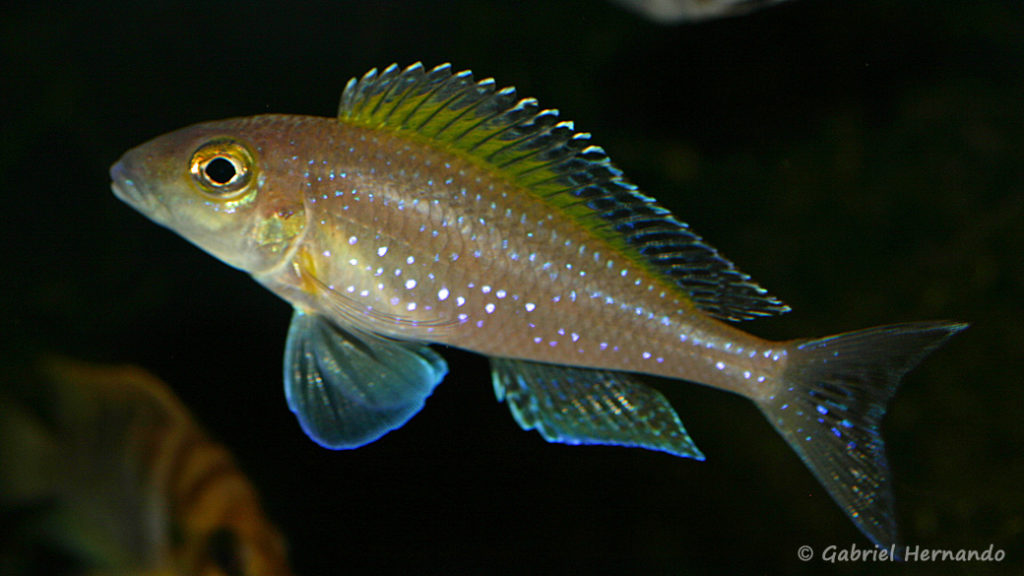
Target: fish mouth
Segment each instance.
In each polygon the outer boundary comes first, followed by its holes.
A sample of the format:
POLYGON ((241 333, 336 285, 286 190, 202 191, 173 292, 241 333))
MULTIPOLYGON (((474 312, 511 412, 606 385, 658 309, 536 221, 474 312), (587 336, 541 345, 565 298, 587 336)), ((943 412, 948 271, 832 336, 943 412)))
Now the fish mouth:
POLYGON ((111 188, 116 197, 138 211, 157 221, 161 221, 161 215, 166 215, 167 209, 154 194, 148 194, 144 193, 133 177, 131 172, 123 159, 113 165, 110 170, 111 188))
POLYGON ((119 161, 110 168, 111 186, 112 190, 116 197, 125 202, 133 206, 139 206, 144 204, 143 197, 136 184, 131 178, 123 161, 119 161))

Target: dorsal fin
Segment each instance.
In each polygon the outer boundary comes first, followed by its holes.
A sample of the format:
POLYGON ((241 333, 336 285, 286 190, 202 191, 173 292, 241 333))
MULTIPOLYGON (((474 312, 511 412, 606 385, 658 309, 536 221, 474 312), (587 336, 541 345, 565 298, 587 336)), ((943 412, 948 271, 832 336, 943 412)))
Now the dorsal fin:
POLYGON ((786 312, 790 308, 766 292, 664 208, 629 184, 601 148, 590 143, 590 134, 576 132, 571 121, 560 121, 557 109, 542 110, 533 98, 518 99, 514 88, 496 89, 494 79, 475 81, 469 71, 454 73, 447 63, 427 71, 419 62, 403 69, 394 64, 379 72, 374 68, 358 80, 351 79, 343 92, 338 117, 343 121, 371 127, 401 131, 486 166, 585 225, 635 260, 662 274, 687 293, 697 307, 717 317, 733 321, 786 312))

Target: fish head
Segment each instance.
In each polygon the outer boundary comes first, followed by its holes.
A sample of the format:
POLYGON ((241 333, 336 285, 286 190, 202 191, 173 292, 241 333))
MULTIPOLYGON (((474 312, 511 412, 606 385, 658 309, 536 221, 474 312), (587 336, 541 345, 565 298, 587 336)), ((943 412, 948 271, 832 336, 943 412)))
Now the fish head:
POLYGON ((237 119, 195 125, 160 136, 126 152, 110 170, 113 194, 152 220, 180 234, 194 244, 232 266, 254 274, 265 273, 284 264, 292 248, 300 241, 306 225, 304 198, 283 184, 287 179, 277 176, 267 161, 277 150, 279 134, 267 127, 253 124, 250 119, 237 119))

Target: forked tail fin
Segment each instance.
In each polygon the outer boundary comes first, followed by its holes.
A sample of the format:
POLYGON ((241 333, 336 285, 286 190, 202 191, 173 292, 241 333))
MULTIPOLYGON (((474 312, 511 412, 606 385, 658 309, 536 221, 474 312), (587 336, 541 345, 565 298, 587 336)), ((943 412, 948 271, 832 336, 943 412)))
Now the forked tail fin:
POLYGON ((843 510, 873 543, 884 548, 897 544, 897 532, 893 510, 890 476, 880 429, 880 422, 902 376, 947 339, 967 326, 961 323, 921 322, 877 327, 814 340, 799 341, 790 346, 788 364, 783 376, 785 381, 777 394, 757 402, 759 407, 843 510))

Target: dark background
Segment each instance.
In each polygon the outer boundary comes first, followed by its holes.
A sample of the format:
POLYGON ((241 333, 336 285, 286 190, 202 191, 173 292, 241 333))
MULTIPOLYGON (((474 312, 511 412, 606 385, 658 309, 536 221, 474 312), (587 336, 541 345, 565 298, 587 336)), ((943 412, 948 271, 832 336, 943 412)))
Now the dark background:
POLYGON ((138 363, 168 381, 214 436, 230 447, 263 495, 268 513, 288 537, 296 573, 538 573, 757 574, 955 573, 1020 574, 1024 563, 1024 434, 1021 424, 1024 323, 1024 7, 1018 2, 800 0, 738 19, 664 28, 602 1, 423 1, 301 3, 98 3, 88 8, 46 2, 4 10, 0 22, 0 168, 4 377, 22 379, 28 359, 53 352, 93 361, 138 363), (738 397, 681 382, 654 381, 671 399, 708 461, 699 463, 641 450, 551 445, 517 428, 505 406, 495 403, 485 359, 447 349, 451 373, 420 415, 399 431, 355 452, 327 452, 304 437, 283 399, 280 365, 290 308, 247 278, 121 204, 109 191, 107 169, 123 151, 159 134, 197 121, 269 112, 333 115, 344 82, 374 67, 418 61, 472 69, 560 111, 604 147, 624 172, 795 310, 784 317, 744 325, 765 338, 815 336, 895 321, 949 318, 973 325, 912 373, 896 397, 885 424, 903 540, 929 548, 1005 549, 1003 564, 830 564, 797 561, 798 546, 870 546, 751 404, 738 397))

